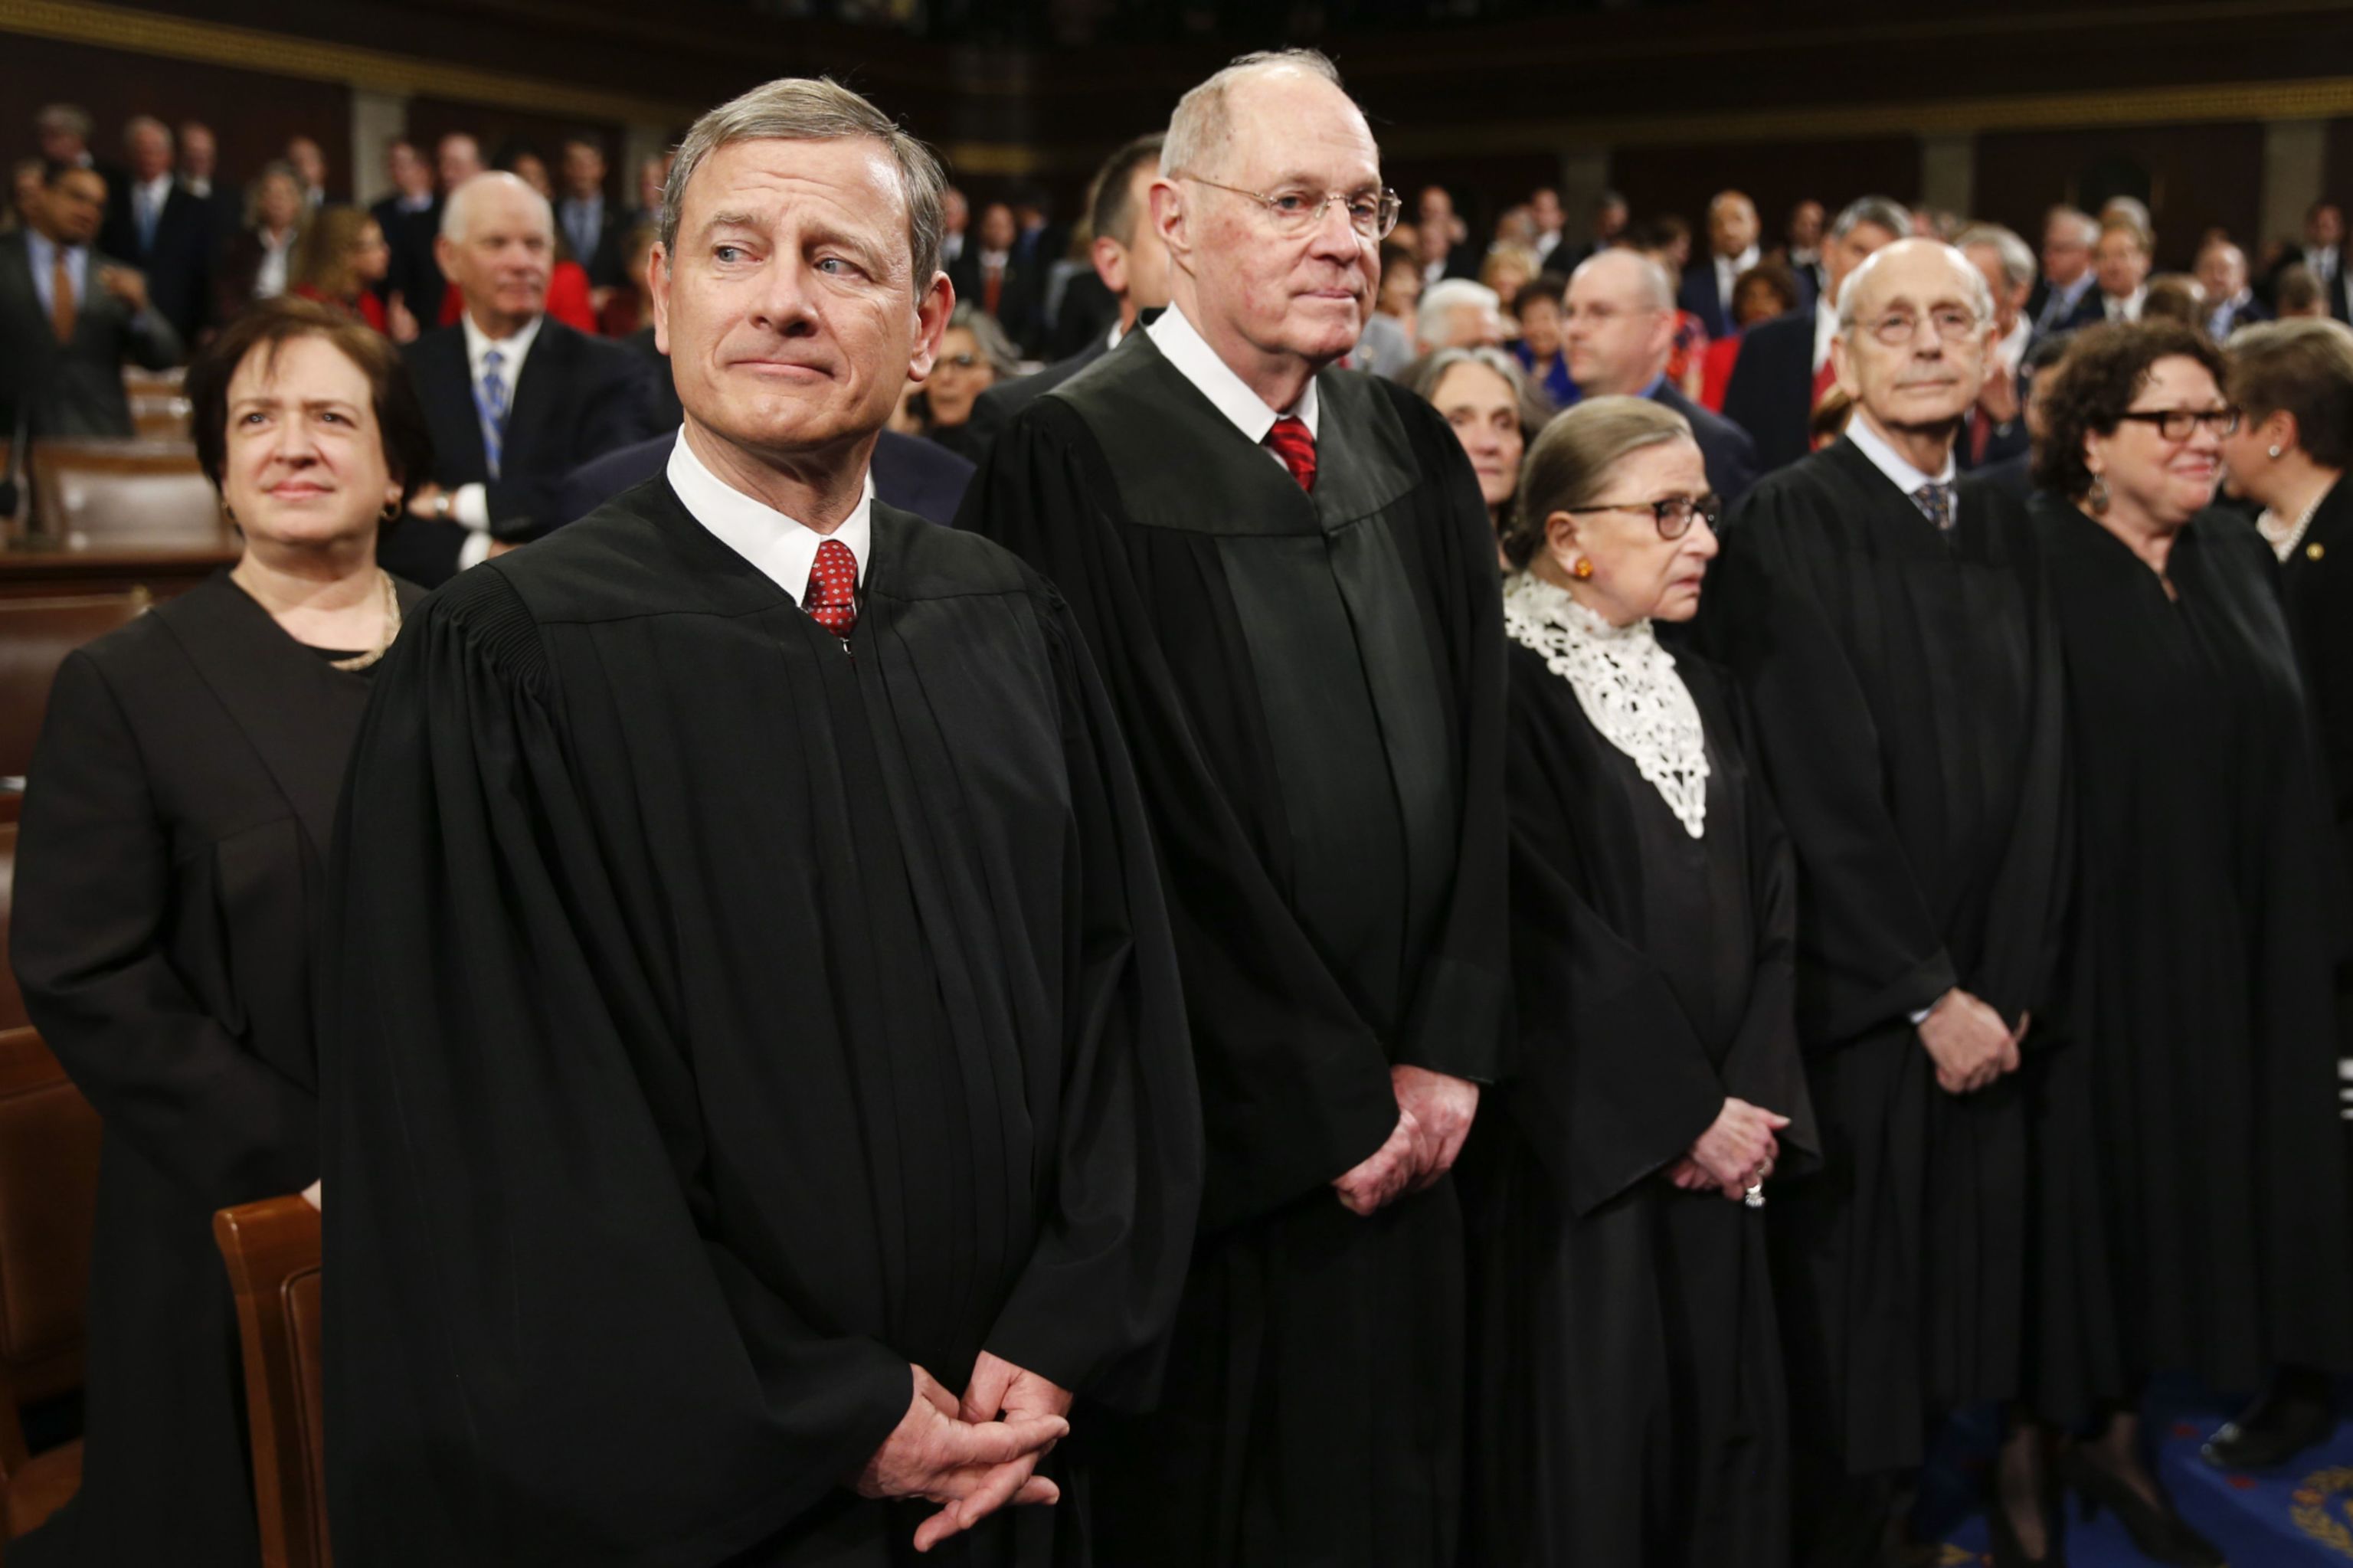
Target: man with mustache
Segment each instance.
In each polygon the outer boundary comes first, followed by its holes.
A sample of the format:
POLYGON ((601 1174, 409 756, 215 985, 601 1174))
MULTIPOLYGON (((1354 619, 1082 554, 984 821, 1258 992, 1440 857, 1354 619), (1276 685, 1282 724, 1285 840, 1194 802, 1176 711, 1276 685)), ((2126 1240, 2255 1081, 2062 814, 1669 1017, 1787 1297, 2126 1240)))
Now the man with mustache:
POLYGON ((1461 1213, 1449 1171, 1499 1060, 1506 995, 1501 607, 1488 514, 1461 445, 1438 414, 1397 386, 1332 367, 1357 343, 1396 209, 1366 122, 1319 53, 1247 56, 1187 93, 1172 118, 1150 204, 1173 266, 1171 307, 1127 343, 1018 415, 968 491, 959 524, 1011 545, 1060 586, 1104 675, 1140 772, 1166 881, 1209 1137, 1204 1213, 1159 1413, 1089 1435, 1103 1559, 1126 1565, 1433 1568, 1454 1561, 1464 1374, 1461 1213))
POLYGON ((711 111, 687 134, 669 180, 649 290, 685 417, 665 470, 543 542, 461 575, 412 618, 376 680, 338 842, 341 926, 323 1050, 329 1512, 346 1568, 470 1563, 678 1568, 892 1568, 947 1542, 937 1561, 985 1568, 1071 1568, 1087 1563, 1084 1492, 1060 1490, 1073 1394, 1107 1405, 1149 1401, 1194 1231, 1201 1135, 1180 993, 1147 823, 1113 714, 1061 598, 1009 552, 874 501, 869 459, 903 385, 931 374, 954 299, 938 262, 943 175, 934 157, 865 100, 830 82, 786 79, 711 111))
POLYGON ((1763 479, 1732 514, 1703 612, 1703 636, 1743 687, 1754 712, 1754 751, 1785 818, 1799 867, 1799 1025, 1827 1158, 1822 1171, 1770 1191, 1795 1429, 1800 1563, 1874 1563, 1901 1554, 1910 1488, 1933 1419, 1957 1405, 2014 1394, 2020 1371, 2027 1201, 2026 1126, 2015 1069, 2047 997, 2058 921, 2063 753, 2061 666, 2043 570, 2024 510, 1978 479, 1956 480, 1953 444, 1980 392, 1997 326, 1988 283, 1961 253, 1933 239, 1900 239, 1863 260, 1840 289, 1831 358, 1855 415, 1838 444, 1763 479))

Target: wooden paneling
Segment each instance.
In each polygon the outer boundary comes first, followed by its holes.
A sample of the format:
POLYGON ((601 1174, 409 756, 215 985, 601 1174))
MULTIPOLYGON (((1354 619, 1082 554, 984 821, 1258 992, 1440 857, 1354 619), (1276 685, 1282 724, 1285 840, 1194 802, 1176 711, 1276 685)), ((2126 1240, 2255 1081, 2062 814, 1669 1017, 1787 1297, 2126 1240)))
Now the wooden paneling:
POLYGON ((1620 148, 1612 156, 1611 185, 1627 197, 1637 220, 1671 212, 1693 224, 1697 249, 1704 249, 1705 209, 1711 196, 1728 188, 1743 190, 1757 203, 1767 245, 1778 242, 1789 210, 1800 199, 1820 200, 1831 213, 1858 196, 1881 195, 1908 203, 1917 200, 1921 164, 1918 142, 1909 137, 1847 140, 1620 148))
POLYGON ((2187 270, 2206 228, 2219 226, 2243 242, 2255 236, 2260 218, 2263 136, 2261 125, 2247 122, 2208 125, 2129 127, 2109 130, 1988 132, 1977 144, 1977 205, 1981 216, 2010 225, 2039 246, 2044 211, 2057 202, 2075 203, 2093 210, 2111 196, 2128 195, 2148 201, 2158 229, 2158 266, 2162 270, 2187 270))

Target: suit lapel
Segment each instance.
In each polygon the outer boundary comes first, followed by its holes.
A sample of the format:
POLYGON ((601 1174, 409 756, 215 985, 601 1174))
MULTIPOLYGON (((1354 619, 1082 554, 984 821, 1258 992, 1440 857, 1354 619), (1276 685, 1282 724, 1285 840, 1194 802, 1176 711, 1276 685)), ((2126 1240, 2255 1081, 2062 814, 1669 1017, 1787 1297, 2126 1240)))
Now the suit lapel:
POLYGON ((534 453, 576 356, 573 333, 552 317, 544 317, 515 384, 501 450, 510 460, 518 454, 534 453))
POLYGON ((487 463, 470 379, 462 325, 456 325, 419 338, 415 349, 422 388, 426 392, 428 410, 437 403, 447 411, 437 432, 437 445, 446 445, 436 466, 444 474, 462 474, 477 481, 487 477, 487 463), (450 438, 445 444, 440 440, 444 431, 450 438))

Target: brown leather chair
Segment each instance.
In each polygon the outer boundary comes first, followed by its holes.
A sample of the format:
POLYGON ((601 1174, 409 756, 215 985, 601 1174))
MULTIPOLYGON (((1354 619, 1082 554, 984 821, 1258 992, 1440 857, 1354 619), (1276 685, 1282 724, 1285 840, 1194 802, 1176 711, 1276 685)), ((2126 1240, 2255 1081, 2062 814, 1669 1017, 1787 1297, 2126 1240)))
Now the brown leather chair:
MULTIPOLYGON (((0 779, 16 779, 26 774, 57 669, 69 652, 127 622, 148 609, 152 597, 142 588, 111 593, 42 598, 0 598, 0 779)), ((16 803, 16 785, 0 782, 0 820, 14 821, 16 803)))
MULTIPOLYGON (((22 1001, 11 976, 0 1002, 0 1518, 10 1539, 33 1528, 73 1495, 80 1478, 81 1446, 78 1440, 32 1456, 18 1416, 21 1405, 69 1391, 81 1380, 83 1323, 95 1208, 101 1129, 99 1118, 24 1017, 22 1001)), ((0 943, 5 943, 17 828, 0 822, 0 943)))
POLYGON ((215 1235, 227 1265, 238 1312, 263 1568, 331 1568, 322 1464, 322 1231, 320 1213, 297 1194, 221 1210, 214 1217, 215 1235))
POLYGON ((31 456, 35 535, 74 551, 167 549, 210 550, 231 546, 234 536, 221 512, 219 499, 200 471, 193 446, 185 443, 54 439, 36 442, 31 456))

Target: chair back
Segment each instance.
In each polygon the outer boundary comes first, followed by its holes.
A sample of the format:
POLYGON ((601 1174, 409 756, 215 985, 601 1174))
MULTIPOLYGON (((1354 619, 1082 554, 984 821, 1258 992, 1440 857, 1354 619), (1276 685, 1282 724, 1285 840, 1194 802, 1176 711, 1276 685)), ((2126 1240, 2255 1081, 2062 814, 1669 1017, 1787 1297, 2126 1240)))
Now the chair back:
MULTIPOLYGON (((36 598, 0 597, 0 779, 19 779, 27 772, 58 668, 69 653, 143 613, 153 600, 142 588, 111 593, 36 598)), ((15 820, 15 785, 0 783, 0 817, 15 820)))
POLYGON ((214 1216, 215 1237, 227 1264, 238 1313, 263 1568, 332 1568, 324 1493, 322 1334, 322 1232, 320 1213, 298 1194, 224 1209, 214 1216))
POLYGON ((234 535, 222 514, 218 497, 200 470, 193 446, 183 442, 50 439, 35 443, 31 455, 35 533, 77 551, 169 548, 212 550, 233 546, 234 535))

